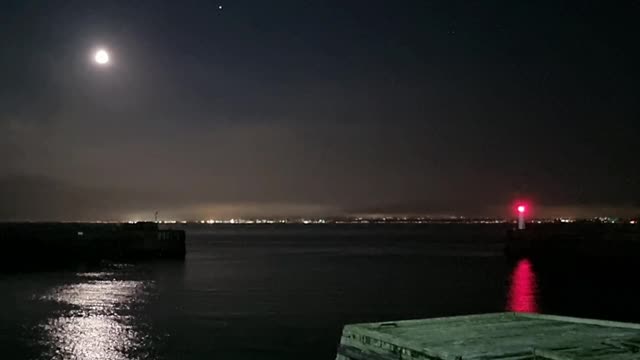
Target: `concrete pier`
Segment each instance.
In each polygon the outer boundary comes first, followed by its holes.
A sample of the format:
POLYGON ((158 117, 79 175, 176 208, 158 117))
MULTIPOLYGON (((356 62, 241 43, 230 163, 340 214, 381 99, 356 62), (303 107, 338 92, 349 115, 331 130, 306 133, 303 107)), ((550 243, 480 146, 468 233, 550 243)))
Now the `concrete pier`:
POLYGON ((92 263, 108 260, 112 261, 152 259, 183 259, 186 251, 184 230, 160 230, 156 223, 114 224, 70 223, 0 223, 0 243, 2 247, 0 269, 4 271, 42 269, 71 265, 81 263, 92 263))
POLYGON ((640 324, 625 323, 535 314, 513 313, 496 313, 431 319, 348 325, 344 328, 336 360, 419 360, 465 360, 469 359, 486 360, 496 359, 505 360, 576 360, 580 359, 599 360, 640 360, 640 324))

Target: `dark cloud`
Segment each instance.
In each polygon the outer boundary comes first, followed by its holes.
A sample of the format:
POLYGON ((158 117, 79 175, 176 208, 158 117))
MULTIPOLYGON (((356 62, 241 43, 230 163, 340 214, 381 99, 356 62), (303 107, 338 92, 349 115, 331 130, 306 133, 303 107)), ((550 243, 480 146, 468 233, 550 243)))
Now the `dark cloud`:
POLYGON ((238 214, 293 214, 411 213, 485 215, 503 214, 515 198, 525 197, 542 207, 585 213, 589 211, 628 212, 640 203, 640 174, 636 162, 640 112, 636 98, 640 55, 635 41, 640 33, 636 20, 639 9, 631 2, 517 2, 409 1, 397 7, 385 2, 264 2, 244 0, 228 5, 222 14, 209 1, 156 1, 91 3, 72 1, 54 6, 33 1, 9 1, 0 8, 0 44, 5 51, 0 58, 0 148, 3 160, 0 171, 2 182, 2 218, 124 218, 161 209, 164 214, 183 217, 234 216, 238 214), (111 48, 114 62, 108 69, 91 65, 90 50, 98 44, 111 48))
POLYGON ((216 218, 245 217, 285 217, 326 216, 341 213, 341 209, 318 203, 296 203, 261 201, 257 202, 192 199, 186 198, 179 192, 174 193, 168 192, 157 193, 120 189, 109 189, 81 186, 41 176, 13 176, 0 179, 0 219, 8 221, 132 221, 153 219, 155 212, 159 212, 160 219, 198 220, 216 218))

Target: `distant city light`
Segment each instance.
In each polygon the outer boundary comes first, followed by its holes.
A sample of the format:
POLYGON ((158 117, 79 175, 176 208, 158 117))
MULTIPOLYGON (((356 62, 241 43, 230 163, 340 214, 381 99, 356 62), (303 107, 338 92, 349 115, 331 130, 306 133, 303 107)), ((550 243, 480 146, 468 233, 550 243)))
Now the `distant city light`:
MULTIPOLYGON (((510 223, 520 225, 520 219, 524 225, 526 213, 531 211, 527 204, 514 207, 518 215, 518 219, 486 218, 470 218, 450 216, 444 217, 409 217, 403 216, 399 217, 387 216, 382 217, 324 218, 234 218, 220 219, 212 218, 200 220, 179 220, 175 219, 159 220, 156 223, 169 225, 176 224, 206 224, 210 225, 223 224, 243 225, 260 224, 398 224, 449 223, 480 224, 501 224, 510 223)), ((620 223, 635 225, 640 224, 639 219, 623 219, 600 216, 586 219, 566 217, 548 218, 538 218, 530 220, 530 222, 539 224, 546 223, 574 223, 578 221, 585 221, 597 223, 607 223, 611 224, 620 223)), ((150 220, 134 219, 133 220, 123 221, 133 224, 150 220)), ((108 221, 96 220, 95 223, 119 223, 119 221, 108 221)))
POLYGON ((520 213, 524 213, 526 211, 526 207, 524 205, 520 205, 517 207, 517 211, 520 213))

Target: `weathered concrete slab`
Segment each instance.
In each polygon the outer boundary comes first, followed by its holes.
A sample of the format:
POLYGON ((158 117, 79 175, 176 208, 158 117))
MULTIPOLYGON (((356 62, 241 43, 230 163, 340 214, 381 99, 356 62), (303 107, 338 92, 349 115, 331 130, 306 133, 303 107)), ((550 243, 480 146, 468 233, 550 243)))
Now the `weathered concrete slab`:
POLYGON ((336 360, 382 360, 415 359, 446 360, 483 360, 496 359, 507 360, 546 359, 550 360, 603 359, 627 360, 640 359, 640 324, 635 324, 575 318, 545 315, 513 313, 497 313, 418 320, 348 325, 344 328, 336 360))

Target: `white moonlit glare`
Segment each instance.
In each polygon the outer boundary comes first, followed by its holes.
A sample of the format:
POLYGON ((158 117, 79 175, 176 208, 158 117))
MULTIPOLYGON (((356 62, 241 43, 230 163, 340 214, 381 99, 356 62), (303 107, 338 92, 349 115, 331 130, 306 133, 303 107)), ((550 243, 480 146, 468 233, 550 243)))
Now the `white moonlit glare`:
POLYGON ((151 339, 143 332, 144 325, 131 309, 146 303, 154 284, 150 282, 127 280, 116 280, 118 273, 101 272, 97 273, 77 273, 76 278, 81 281, 49 289, 41 299, 65 305, 65 310, 43 321, 39 326, 45 333, 46 357, 52 359, 76 359, 125 360, 136 358, 134 354, 143 354, 153 346, 151 339))
POLYGON ((95 62, 101 65, 104 65, 109 63, 110 59, 109 55, 107 51, 103 49, 99 49, 95 54, 94 58, 95 62))

